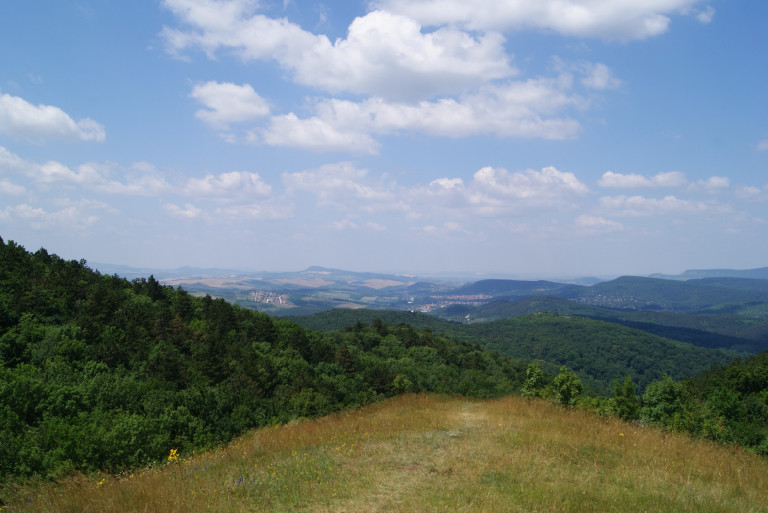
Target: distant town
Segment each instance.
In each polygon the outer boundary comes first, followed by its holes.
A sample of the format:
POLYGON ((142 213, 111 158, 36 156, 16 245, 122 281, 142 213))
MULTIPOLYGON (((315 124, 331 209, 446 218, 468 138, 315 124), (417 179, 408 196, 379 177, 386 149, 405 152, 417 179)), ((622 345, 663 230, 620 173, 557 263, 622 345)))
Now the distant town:
POLYGON ((418 311, 424 313, 428 313, 440 308, 444 308, 451 305, 465 305, 478 306, 486 303, 492 299, 493 296, 481 294, 471 294, 469 295, 433 295, 429 298, 435 301, 433 302, 421 304, 413 308, 414 311, 418 311))
POLYGON ((248 300, 258 303, 266 304, 285 305, 287 302, 288 295, 272 291, 253 290, 249 293, 248 300))

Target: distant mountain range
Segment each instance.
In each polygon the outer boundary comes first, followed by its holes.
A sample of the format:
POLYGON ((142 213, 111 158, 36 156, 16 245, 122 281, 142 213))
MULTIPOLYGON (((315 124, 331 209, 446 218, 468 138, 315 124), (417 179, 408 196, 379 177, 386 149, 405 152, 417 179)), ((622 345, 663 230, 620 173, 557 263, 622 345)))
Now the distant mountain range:
POLYGON ((222 268, 204 269, 187 267, 169 270, 95 264, 101 274, 115 274, 131 279, 152 275, 162 283, 182 287, 192 293, 208 294, 275 315, 305 315, 335 308, 418 311, 445 317, 447 312, 463 312, 472 318, 472 308, 489 308, 487 304, 499 301, 514 302, 536 297, 558 298, 573 303, 626 311, 650 311, 686 314, 722 314, 727 313, 757 317, 768 317, 768 267, 748 270, 690 270, 678 275, 625 276, 595 283, 593 278, 566 282, 541 280, 488 279, 467 282, 435 277, 424 278, 411 275, 358 272, 322 267, 312 267, 296 272, 246 272, 222 268))
POLYGON ((725 269, 711 269, 687 270, 680 274, 676 275, 654 274, 649 276, 655 278, 684 280, 708 278, 720 278, 724 277, 739 278, 768 279, 768 267, 743 270, 725 269))

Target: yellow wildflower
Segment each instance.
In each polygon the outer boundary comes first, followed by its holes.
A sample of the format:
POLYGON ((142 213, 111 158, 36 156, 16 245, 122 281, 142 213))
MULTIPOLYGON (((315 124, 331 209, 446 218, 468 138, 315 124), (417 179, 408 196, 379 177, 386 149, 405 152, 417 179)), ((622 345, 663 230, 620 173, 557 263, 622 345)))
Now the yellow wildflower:
POLYGON ((177 461, 178 459, 178 450, 176 449, 170 449, 170 452, 168 457, 168 461, 177 461))

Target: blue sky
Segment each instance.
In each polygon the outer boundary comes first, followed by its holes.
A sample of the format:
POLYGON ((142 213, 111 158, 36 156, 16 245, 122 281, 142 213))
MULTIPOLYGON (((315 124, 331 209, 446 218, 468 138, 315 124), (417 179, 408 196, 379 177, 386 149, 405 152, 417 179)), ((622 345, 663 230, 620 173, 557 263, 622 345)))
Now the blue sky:
POLYGON ((761 0, 476 0, 384 0, 323 3, 297 0, 178 0, 119 2, 108 0, 35 0, 0 3, 0 235, 33 250, 43 247, 66 258, 127 265, 161 267, 192 266, 287 271, 318 265, 361 271, 497 273, 525 277, 674 273, 691 268, 748 268, 768 266, 768 66, 768 3, 761 0))

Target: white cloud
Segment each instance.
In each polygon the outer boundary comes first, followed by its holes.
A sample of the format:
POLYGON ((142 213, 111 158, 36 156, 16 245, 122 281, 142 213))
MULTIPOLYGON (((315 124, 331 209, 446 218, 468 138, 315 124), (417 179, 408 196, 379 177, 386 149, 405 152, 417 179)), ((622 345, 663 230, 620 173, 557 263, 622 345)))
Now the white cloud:
POLYGON ((189 178, 183 189, 184 194, 196 196, 214 196, 225 200, 251 196, 269 196, 272 192, 272 187, 263 182, 259 174, 245 171, 234 171, 220 174, 216 176, 209 174, 200 179, 194 178, 189 178))
POLYGON ((613 211, 617 215, 636 217, 641 217, 674 213, 703 213, 723 210, 723 208, 708 202, 686 200, 670 195, 660 199, 637 196, 630 196, 621 195, 617 196, 600 198, 600 203, 603 207, 613 211))
POLYGON ((152 166, 145 163, 138 163, 127 169, 111 164, 88 163, 80 165, 74 170, 58 161, 51 161, 41 164, 23 159, 0 146, 0 171, 4 170, 25 175, 33 181, 38 187, 49 188, 57 184, 68 186, 78 186, 104 193, 120 195, 138 195, 145 196, 154 195, 170 189, 170 185, 152 166), (110 179, 112 175, 118 173, 125 175, 123 181, 110 179))
POLYGON ((331 228, 338 231, 352 230, 356 230, 360 228, 356 222, 349 218, 345 218, 343 219, 331 222, 331 228))
POLYGON ((196 219, 202 216, 203 212, 202 210, 189 203, 185 204, 184 207, 180 207, 177 205, 171 203, 163 204, 163 208, 170 214, 175 217, 186 219, 196 219))
POLYGON ((327 120, 317 117, 313 117, 306 119, 299 119, 294 113, 273 117, 266 128, 250 132, 249 142, 256 144, 265 144, 273 146, 281 146, 296 147, 321 152, 339 151, 374 154, 378 152, 379 144, 368 134, 349 128, 335 126, 327 120))
POLYGON ((605 65, 601 63, 591 63, 587 62, 581 64, 583 76, 580 80, 584 86, 591 89, 600 90, 614 89, 620 86, 622 82, 614 76, 612 71, 605 65))
POLYGON ((292 206, 283 202, 266 201, 261 203, 250 203, 217 208, 214 213, 216 219, 224 219, 230 221, 253 220, 272 220, 285 219, 292 216, 292 206))
POLYGON ((40 104, 36 106, 29 103, 22 98, 0 93, 0 133, 16 137, 31 139, 45 139, 49 138, 58 139, 103 142, 106 136, 104 127, 91 119, 85 118, 75 122, 71 117, 58 107, 40 104))
MULTIPOLYGON (((552 31, 569 36, 594 37, 618 40, 642 39, 662 34, 668 30, 671 15, 687 13, 703 0, 657 0, 641 2, 634 0, 478 0, 469 3, 464 0, 374 0, 372 6, 410 17, 426 25, 435 26, 453 24, 473 30, 517 31, 526 29, 552 31)), ((698 13, 699 21, 705 21, 711 11, 707 9, 698 13)))
POLYGON ((757 187, 753 186, 741 186, 735 189, 736 196, 745 200, 752 202, 759 202, 768 201, 768 185, 761 189, 757 187))
POLYGON ((385 225, 375 222, 367 222, 364 227, 370 231, 379 232, 383 232, 388 231, 388 229, 385 225))
POLYGON ((319 206, 328 206, 339 209, 357 208, 368 211, 393 210, 403 210, 404 206, 391 186, 369 179, 367 170, 358 168, 348 162, 341 162, 306 171, 282 174, 288 194, 298 191, 307 191, 317 195, 319 206))
POLYGON ((618 222, 609 220, 602 217, 583 214, 577 217, 574 224, 581 230, 588 233, 603 233, 623 230, 624 226, 618 222))
POLYGON ((464 137, 482 135, 509 137, 555 139, 574 139, 581 129, 579 122, 562 114, 566 108, 585 108, 588 102, 567 89, 568 85, 557 79, 541 78, 484 87, 475 92, 462 95, 458 99, 446 98, 414 104, 388 102, 378 96, 359 102, 334 99, 323 99, 315 102, 313 116, 301 120, 293 113, 272 117, 267 127, 254 129, 251 133, 251 142, 277 146, 298 147, 315 151, 346 151, 360 153, 377 153, 380 145, 373 137, 411 132, 443 137, 464 137))
POLYGON ((11 172, 22 171, 27 168, 29 164, 17 155, 9 151, 7 148, 0 146, 0 172, 11 172))
POLYGON ((678 171, 673 171, 671 172, 664 172, 654 175, 651 179, 654 184, 659 187, 682 187, 687 183, 687 179, 683 173, 678 171))
POLYGON ((702 190, 710 192, 714 192, 726 189, 730 187, 730 179, 727 177, 714 176, 707 179, 697 181, 689 186, 689 190, 702 190))
POLYGON ((756 147, 756 151, 768 151, 768 139, 764 139, 764 140, 759 141, 756 147))
POLYGON ((389 229, 384 225, 380 223, 371 221, 366 222, 362 225, 355 221, 349 217, 331 222, 330 227, 334 230, 338 231, 353 230, 363 230, 371 232, 385 232, 389 229))
POLYGON ((83 229, 96 223, 100 219, 96 216, 88 215, 83 214, 83 209, 76 206, 70 206, 55 212, 49 212, 42 208, 37 207, 33 207, 27 204, 22 204, 15 206, 9 206, 0 212, 0 222, 21 222, 25 224, 30 228, 34 230, 39 230, 60 228, 69 229, 83 229))
POLYGON ((375 11, 354 20, 349 26, 347 38, 331 44, 327 38, 318 38, 312 48, 304 51, 297 62, 286 63, 295 70, 297 82, 334 93, 349 92, 399 100, 414 100, 441 94, 448 94, 473 88, 491 80, 508 77, 514 74, 503 48, 503 38, 497 34, 489 34, 476 38, 458 30, 443 28, 424 34, 417 23, 408 18, 381 11, 375 11))
POLYGON ((82 165, 75 171, 61 163, 56 161, 50 161, 41 165, 31 167, 28 173, 33 179, 39 183, 66 183, 88 185, 94 185, 103 181, 103 178, 98 170, 94 166, 86 165, 82 165))
POLYGON ((676 171, 659 173, 650 177, 637 174, 623 174, 606 171, 598 182, 598 186, 609 188, 623 188, 627 189, 634 188, 667 187, 680 187, 685 186, 688 182, 684 174, 676 171))
POLYGON ((581 195, 590 192, 588 188, 571 173, 558 171, 555 167, 551 166, 538 171, 530 169, 520 172, 511 173, 501 168, 484 167, 475 173, 474 180, 478 187, 490 194, 505 197, 511 197, 521 199, 535 198, 537 200, 547 201, 570 194, 581 195))
POLYGON ((715 13, 715 9, 711 6, 706 6, 696 14, 696 18, 700 23, 705 24, 709 24, 713 20, 715 13))
POLYGON ((0 180, 0 194, 11 195, 18 196, 24 194, 26 191, 25 187, 15 184, 5 180, 0 180))
POLYGON ((514 75, 503 48, 503 38, 497 34, 487 34, 478 38, 454 29, 441 29, 425 34, 414 20, 387 12, 375 11, 354 20, 349 26, 347 38, 332 42, 324 35, 315 35, 284 19, 276 20, 256 13, 257 3, 240 1, 215 2, 211 0, 167 0, 163 3, 185 25, 184 29, 165 28, 162 33, 170 52, 177 54, 187 48, 199 48, 212 58, 219 49, 232 50, 244 60, 275 60, 292 74, 293 80, 301 84, 333 93, 346 92, 400 99, 413 99, 464 90, 490 80, 514 75))
POLYGON ((572 200, 588 193, 589 189, 571 173, 560 171, 550 166, 538 171, 530 169, 513 173, 502 168, 484 167, 477 171, 470 182, 466 184, 459 178, 442 178, 434 180, 427 186, 416 186, 407 191, 410 203, 420 216, 437 214, 463 217, 468 215, 497 216, 545 208, 568 209, 574 207, 572 200))
POLYGON ((276 61, 294 82, 335 95, 350 93, 364 99, 317 97, 309 100, 302 110, 270 115, 269 104, 249 85, 213 82, 196 86, 191 95, 207 107, 195 115, 223 131, 232 123, 252 123, 241 134, 224 132, 220 135, 230 142, 300 148, 318 152, 329 151, 376 154, 380 147, 378 137, 412 132, 441 137, 464 137, 482 135, 516 138, 572 139, 578 136, 582 126, 568 111, 588 109, 590 100, 576 91, 606 91, 622 84, 605 64, 585 62, 567 64, 557 60, 556 76, 513 80, 518 72, 511 64, 512 56, 506 52, 504 39, 498 32, 467 32, 450 25, 426 31, 409 16, 377 9, 353 20, 345 37, 332 42, 324 34, 315 35, 285 19, 272 19, 260 13, 258 1, 164 0, 164 5, 175 14, 179 28, 165 28, 162 33, 172 54, 198 48, 214 59, 220 51, 234 52, 247 62, 255 59, 276 61))
POLYGON ((250 122, 257 121, 269 115, 270 109, 268 102, 253 90, 251 85, 246 84, 242 85, 210 81, 195 86, 189 96, 203 104, 206 108, 197 111, 195 116, 213 126, 224 128, 233 123, 250 122))

